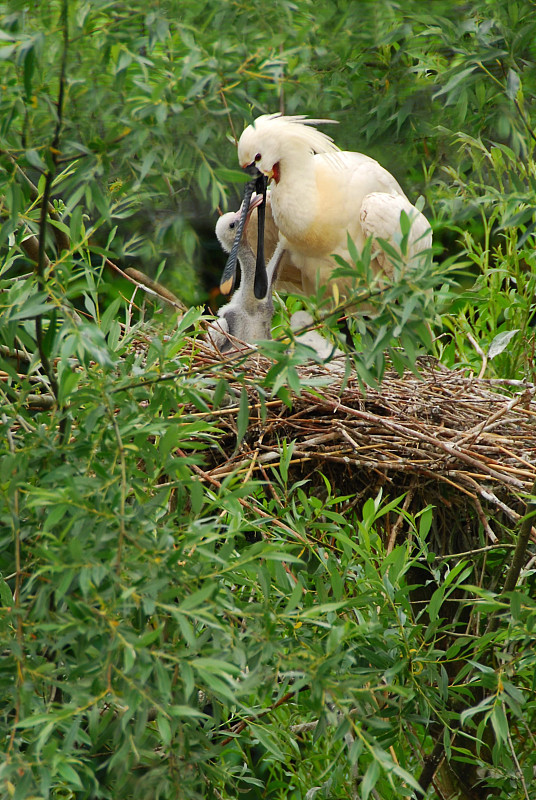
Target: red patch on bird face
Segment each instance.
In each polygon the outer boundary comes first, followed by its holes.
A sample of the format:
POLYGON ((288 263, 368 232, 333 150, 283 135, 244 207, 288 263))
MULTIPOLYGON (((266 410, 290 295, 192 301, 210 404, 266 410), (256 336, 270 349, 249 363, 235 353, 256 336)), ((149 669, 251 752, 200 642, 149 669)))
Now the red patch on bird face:
POLYGON ((280 179, 280 162, 277 162, 273 165, 272 170, 272 179, 276 182, 274 183, 278 183, 280 179))

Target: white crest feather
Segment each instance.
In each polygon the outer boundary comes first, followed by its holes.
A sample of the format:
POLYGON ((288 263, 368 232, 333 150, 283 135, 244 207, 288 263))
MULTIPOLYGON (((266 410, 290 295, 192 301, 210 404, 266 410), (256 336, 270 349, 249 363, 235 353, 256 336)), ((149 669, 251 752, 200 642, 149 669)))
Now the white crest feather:
POLYGON ((256 131, 263 132, 272 126, 286 138, 298 139, 309 146, 314 153, 331 153, 340 152, 340 148, 335 144, 330 136, 318 130, 314 126, 318 124, 338 124, 333 120, 308 118, 304 115, 287 116, 276 113, 261 116, 255 119, 251 127, 256 131))

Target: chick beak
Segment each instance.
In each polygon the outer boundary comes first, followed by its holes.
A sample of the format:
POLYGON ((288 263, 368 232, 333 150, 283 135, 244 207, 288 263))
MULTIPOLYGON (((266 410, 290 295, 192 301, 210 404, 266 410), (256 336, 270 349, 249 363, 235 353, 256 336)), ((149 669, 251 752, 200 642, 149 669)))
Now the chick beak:
POLYGON ((238 249, 248 216, 251 212, 250 202, 253 191, 262 196, 262 204, 255 203, 255 207, 259 204, 258 217, 258 231, 257 254, 254 287, 254 293, 257 300, 265 297, 268 291, 268 285, 264 254, 264 237, 267 178, 257 168, 254 163, 245 168, 245 171, 252 175, 252 179, 246 183, 241 209, 234 241, 220 281, 220 290, 223 295, 230 294, 235 284, 238 249))
POLYGON ((223 295, 227 295, 231 293, 233 289, 236 277, 237 255, 249 208, 250 200, 256 185, 257 179, 256 177, 246 183, 241 210, 234 241, 220 281, 220 290, 223 295))

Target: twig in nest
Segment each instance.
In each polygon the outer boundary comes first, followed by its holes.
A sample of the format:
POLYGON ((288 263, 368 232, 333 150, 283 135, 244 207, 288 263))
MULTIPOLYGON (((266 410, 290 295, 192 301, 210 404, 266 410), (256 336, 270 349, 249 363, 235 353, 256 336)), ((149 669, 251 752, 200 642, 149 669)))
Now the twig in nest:
MULTIPOLYGON (((507 482, 519 489, 523 490, 523 484, 518 480, 485 465, 480 461, 464 451, 453 446, 435 436, 430 435, 383 417, 379 417, 363 411, 349 407, 341 403, 326 399, 325 401, 333 410, 342 412, 370 421, 375 421, 389 429, 407 438, 420 440, 443 450, 451 457, 464 461, 472 466, 485 470, 490 475, 502 482, 507 482)), ((303 392, 310 397, 315 397, 307 393, 303 392)))
POLYGON ((499 542, 497 537, 492 530, 478 498, 475 497, 473 503, 478 516, 487 536, 493 544, 499 542))

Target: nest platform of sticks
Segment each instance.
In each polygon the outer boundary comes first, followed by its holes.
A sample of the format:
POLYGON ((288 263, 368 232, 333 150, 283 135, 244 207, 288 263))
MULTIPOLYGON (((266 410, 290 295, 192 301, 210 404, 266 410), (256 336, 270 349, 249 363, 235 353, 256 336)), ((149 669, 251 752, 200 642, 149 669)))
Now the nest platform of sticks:
MULTIPOLYGON (((534 492, 536 477, 536 385, 519 381, 484 380, 444 367, 432 358, 419 359, 419 374, 387 372, 379 389, 363 389, 353 375, 345 382, 342 369, 338 372, 328 365, 310 363, 299 368, 300 376, 329 379, 326 386, 317 389, 303 388, 300 394, 293 394, 291 408, 277 398, 264 401, 267 416, 261 421, 259 396, 256 388, 273 363, 255 354, 241 367, 248 380, 236 383, 237 398, 243 385, 248 386, 249 426, 237 450, 237 404, 213 411, 223 434, 209 464, 198 472, 202 479, 216 484, 232 472, 270 481, 270 467, 279 465, 283 440, 294 443, 288 478, 309 480, 321 492, 325 485, 320 473, 328 478, 334 494, 352 496, 353 506, 383 490, 383 495, 393 498, 403 495, 403 509, 414 513, 429 505, 435 506, 440 530, 435 529, 435 552, 450 553, 504 540, 504 532, 513 529, 526 511, 526 497, 534 492)), ((206 351, 200 357, 205 371, 218 364, 221 377, 221 361, 206 351)), ((393 544, 404 520, 402 515, 384 532, 393 544)), ((233 388, 233 368, 224 375, 233 388)), ((531 537, 536 542, 535 527, 531 537)))

